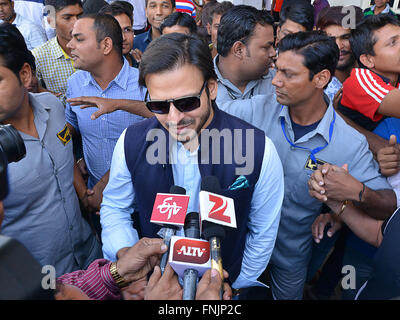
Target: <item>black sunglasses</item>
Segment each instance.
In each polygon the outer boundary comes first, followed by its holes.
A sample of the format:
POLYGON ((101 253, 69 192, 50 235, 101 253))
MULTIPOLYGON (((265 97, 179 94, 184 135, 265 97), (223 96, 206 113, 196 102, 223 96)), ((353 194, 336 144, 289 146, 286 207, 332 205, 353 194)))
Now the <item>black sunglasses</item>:
POLYGON ((148 91, 146 92, 145 101, 146 106, 152 113, 159 114, 168 114, 170 110, 170 103, 172 102, 177 109, 181 112, 189 112, 194 110, 200 107, 200 98, 203 91, 208 81, 206 80, 203 85, 198 95, 194 96, 188 96, 175 99, 161 100, 150 100, 146 101, 149 96, 148 91))

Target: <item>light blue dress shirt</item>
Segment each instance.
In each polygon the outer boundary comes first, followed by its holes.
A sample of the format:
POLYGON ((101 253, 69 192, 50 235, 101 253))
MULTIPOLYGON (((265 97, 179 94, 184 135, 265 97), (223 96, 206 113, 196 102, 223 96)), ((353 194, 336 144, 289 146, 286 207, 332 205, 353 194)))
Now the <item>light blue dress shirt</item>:
MULTIPOLYGON (((233 288, 239 288, 264 285, 256 280, 265 269, 269 261, 274 246, 280 219, 280 214, 284 191, 283 174, 282 166, 274 144, 266 137, 264 156, 259 178, 254 190, 248 222, 248 230, 240 275, 233 284, 233 288)), ((124 149, 125 130, 116 144, 111 165, 109 182, 103 193, 103 199, 100 212, 102 229, 103 251, 105 258, 115 261, 117 251, 124 247, 130 247, 138 241, 138 234, 132 226, 132 221, 130 216, 133 211, 133 204, 135 196, 130 173, 126 165, 124 149)), ((185 188, 187 193, 190 197, 188 212, 194 211, 199 212, 199 197, 201 177, 197 163, 197 151, 191 152, 185 149, 180 142, 173 146, 171 155, 175 160, 172 165, 174 184, 185 188)), ((176 233, 183 236, 183 229, 176 233)))
MULTIPOLYGON (((118 110, 108 114, 104 114, 95 120, 91 120, 90 116, 98 109, 94 107, 83 109, 78 106, 71 106, 68 102, 66 105, 66 119, 82 136, 83 152, 89 174, 88 188, 92 188, 104 175, 109 170, 113 151, 116 143, 123 130, 134 123, 143 120, 143 117, 124 111, 118 110)), ((84 96, 94 96, 106 98, 138 100, 143 102, 145 94, 145 89, 138 85, 138 70, 130 66, 124 57, 124 63, 120 72, 115 79, 111 81, 106 89, 102 90, 90 73, 86 71, 80 70, 71 75, 68 80, 66 96, 70 98, 84 96)))

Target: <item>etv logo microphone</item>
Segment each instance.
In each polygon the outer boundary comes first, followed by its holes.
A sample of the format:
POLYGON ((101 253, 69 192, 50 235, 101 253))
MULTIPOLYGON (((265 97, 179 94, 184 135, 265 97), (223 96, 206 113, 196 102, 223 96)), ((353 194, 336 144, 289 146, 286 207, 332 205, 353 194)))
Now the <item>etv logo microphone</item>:
POLYGON ((207 221, 226 226, 234 228, 237 228, 235 211, 233 199, 226 197, 213 193, 205 191, 200 191, 200 207, 201 221, 207 221))
POLYGON ((189 195, 182 195, 168 194, 158 193, 155 200, 154 204, 151 218, 150 222, 166 225, 170 224, 173 225, 183 226, 186 215, 187 210, 189 201, 189 195))
POLYGON ((210 247, 208 242, 201 241, 197 240, 193 240, 186 238, 179 240, 175 242, 173 249, 173 261, 188 262, 198 264, 204 264, 209 260, 210 256, 210 247))

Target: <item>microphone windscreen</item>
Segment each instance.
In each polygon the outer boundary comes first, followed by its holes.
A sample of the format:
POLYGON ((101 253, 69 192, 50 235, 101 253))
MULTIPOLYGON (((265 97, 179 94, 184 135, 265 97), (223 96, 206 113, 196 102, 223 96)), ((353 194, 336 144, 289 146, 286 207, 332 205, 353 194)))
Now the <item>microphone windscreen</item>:
POLYGON ((221 193, 221 189, 220 184, 218 180, 215 176, 206 176, 202 179, 201 184, 201 190, 217 194, 219 194, 221 193))
POLYGON ((217 237, 218 238, 222 241, 225 237, 225 230, 222 226, 208 221, 204 221, 202 225, 203 229, 203 235, 206 240, 208 240, 213 237, 217 237))
POLYGON ((186 192, 185 188, 183 188, 179 186, 174 185, 170 187, 169 193, 174 194, 181 194, 185 195, 186 193, 186 192))
POLYGON ((191 212, 186 215, 185 220, 184 227, 185 235, 186 237, 195 238, 200 238, 200 230, 199 213, 197 212, 191 212))

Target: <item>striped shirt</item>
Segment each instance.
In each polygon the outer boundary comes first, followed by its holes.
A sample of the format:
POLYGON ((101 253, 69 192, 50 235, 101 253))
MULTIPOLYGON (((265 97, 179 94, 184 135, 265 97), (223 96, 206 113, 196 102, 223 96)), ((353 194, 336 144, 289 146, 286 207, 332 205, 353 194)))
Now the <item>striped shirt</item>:
POLYGON ((194 4, 191 0, 180 0, 176 1, 176 11, 178 12, 182 12, 186 13, 190 15, 195 19, 196 17, 196 8, 194 4))
POLYGON ((90 299, 97 300, 119 300, 121 297, 119 288, 114 281, 110 271, 111 262, 104 259, 97 259, 88 266, 87 270, 80 270, 66 274, 56 279, 62 283, 75 286, 82 290, 90 299))
POLYGON ((58 43, 56 36, 42 45, 34 49, 32 52, 35 58, 37 76, 39 80, 43 80, 48 90, 57 93, 61 93, 60 100, 65 104, 67 85, 67 80, 75 71, 72 59, 66 54, 58 43))
MULTIPOLYGON (((392 90, 396 88, 390 84, 389 80, 379 75, 368 69, 362 68, 354 68, 351 73, 350 77, 343 83, 343 95, 341 101, 341 105, 350 109, 358 112, 375 122, 382 120, 383 116, 378 113, 378 109, 386 95, 392 90)), ((399 89, 399 83, 395 86, 399 89)))
MULTIPOLYGON (((83 109, 78 106, 72 106, 67 102, 65 111, 67 122, 71 124, 77 131, 81 133, 84 156, 89 174, 88 188, 91 188, 99 181, 110 168, 113 151, 116 143, 125 128, 136 122, 143 120, 142 117, 125 111, 119 110, 101 116, 95 120, 91 120, 90 116, 98 109, 94 107, 83 109)), ((115 99, 126 99, 144 101, 145 89, 138 85, 138 77, 139 73, 137 68, 130 67, 126 59, 124 57, 124 63, 119 73, 109 84, 105 90, 102 90, 90 73, 86 71, 80 70, 73 74, 68 81, 67 98, 73 98, 83 96, 92 96, 115 99)))

